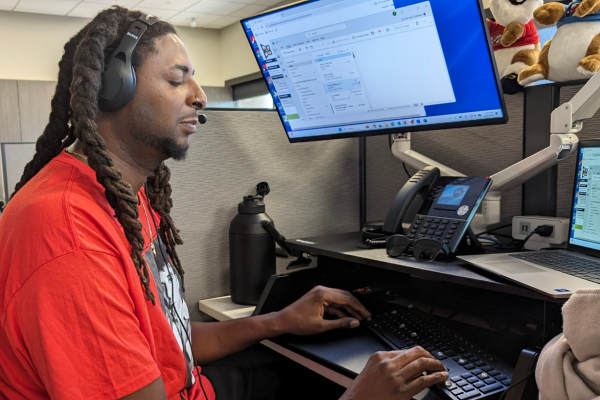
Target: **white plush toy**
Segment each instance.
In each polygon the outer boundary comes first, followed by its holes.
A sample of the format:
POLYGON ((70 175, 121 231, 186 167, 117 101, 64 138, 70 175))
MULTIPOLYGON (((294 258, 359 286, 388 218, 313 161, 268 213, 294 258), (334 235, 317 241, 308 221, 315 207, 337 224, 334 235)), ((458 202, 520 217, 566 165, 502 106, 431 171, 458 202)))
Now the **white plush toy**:
POLYGON ((522 89, 517 83, 517 75, 523 70, 535 64, 540 53, 540 43, 538 33, 533 20, 533 13, 536 8, 543 4, 543 0, 491 0, 490 9, 496 21, 488 20, 489 29, 498 71, 501 79, 504 92, 510 94, 516 93, 522 89))
POLYGON ((543 79, 547 79, 557 82, 586 79, 594 75, 600 68, 600 0, 577 0, 566 6, 560 3, 548 3, 535 10, 534 17, 537 22, 543 25, 552 25, 557 23, 558 29, 553 39, 545 44, 540 54, 538 63, 522 71, 519 75, 518 80, 520 84, 525 85, 543 79))

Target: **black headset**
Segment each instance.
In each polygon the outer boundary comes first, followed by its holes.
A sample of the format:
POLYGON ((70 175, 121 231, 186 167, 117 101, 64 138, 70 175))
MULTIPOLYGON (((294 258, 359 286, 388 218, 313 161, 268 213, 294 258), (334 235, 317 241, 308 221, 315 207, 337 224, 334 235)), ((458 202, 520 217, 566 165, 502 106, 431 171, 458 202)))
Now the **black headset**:
POLYGON ((132 98, 136 87, 136 75, 131 63, 132 54, 136 46, 147 28, 160 21, 159 19, 149 14, 142 14, 130 27, 116 49, 105 62, 105 68, 102 74, 102 88, 99 94, 99 107, 101 111, 108 112, 115 112, 125 107, 132 98))
MULTIPOLYGON (((133 97, 136 86, 136 75, 131 63, 131 58, 136 46, 144 33, 149 27, 161 20, 149 14, 142 14, 130 27, 114 52, 108 58, 105 63, 105 68, 102 74, 102 86, 99 96, 99 109, 104 112, 114 112, 118 111, 127 105, 133 97)), ((206 115, 200 114, 198 117, 200 124, 206 123, 207 119, 206 115)))

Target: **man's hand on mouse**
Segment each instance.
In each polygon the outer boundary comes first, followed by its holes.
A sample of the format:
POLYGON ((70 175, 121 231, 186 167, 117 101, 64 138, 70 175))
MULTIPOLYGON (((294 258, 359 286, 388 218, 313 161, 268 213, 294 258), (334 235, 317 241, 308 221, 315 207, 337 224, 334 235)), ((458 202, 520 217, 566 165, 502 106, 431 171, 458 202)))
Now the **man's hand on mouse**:
POLYGON ((289 333, 297 335, 312 335, 339 328, 355 328, 359 326, 362 319, 372 316, 363 305, 348 291, 317 286, 291 305, 278 312, 277 319, 280 330, 284 333, 289 333), (324 319, 326 313, 337 318, 333 319, 324 319))
POLYGON ((415 347, 407 350, 374 353, 369 359, 366 366, 340 400, 409 400, 426 388, 438 383, 444 382, 448 377, 448 373, 442 363, 421 347, 415 347), (430 371, 426 375, 422 375, 426 371, 430 371))

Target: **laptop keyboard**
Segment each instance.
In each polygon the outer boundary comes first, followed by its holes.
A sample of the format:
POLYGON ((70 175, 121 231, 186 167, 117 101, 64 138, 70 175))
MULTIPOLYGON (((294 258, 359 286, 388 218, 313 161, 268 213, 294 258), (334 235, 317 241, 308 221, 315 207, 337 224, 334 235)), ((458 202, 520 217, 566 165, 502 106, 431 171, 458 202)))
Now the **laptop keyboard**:
POLYGON ((561 272, 583 279, 600 284, 600 262, 577 256, 576 255, 563 252, 547 251, 541 251, 539 252, 510 254, 510 256, 561 272))

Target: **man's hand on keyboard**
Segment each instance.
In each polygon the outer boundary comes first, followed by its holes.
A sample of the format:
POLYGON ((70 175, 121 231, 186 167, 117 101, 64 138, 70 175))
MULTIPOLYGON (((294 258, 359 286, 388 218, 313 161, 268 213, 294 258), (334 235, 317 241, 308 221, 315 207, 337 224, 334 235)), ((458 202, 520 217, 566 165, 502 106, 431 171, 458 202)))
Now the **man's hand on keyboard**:
POLYGON ((444 381, 448 378, 448 374, 440 361, 436 359, 424 349, 419 346, 406 350, 373 353, 364 369, 351 386, 344 394, 340 400, 410 400, 414 395, 431 386, 444 381), (427 371, 426 375, 422 374, 427 371))
POLYGON ((371 316, 370 312, 349 292, 341 290, 317 286, 291 305, 278 312, 277 321, 281 332, 299 335, 312 335, 339 328, 355 328, 359 326, 361 320, 371 316), (338 318, 330 320, 324 318, 326 313, 338 318))

